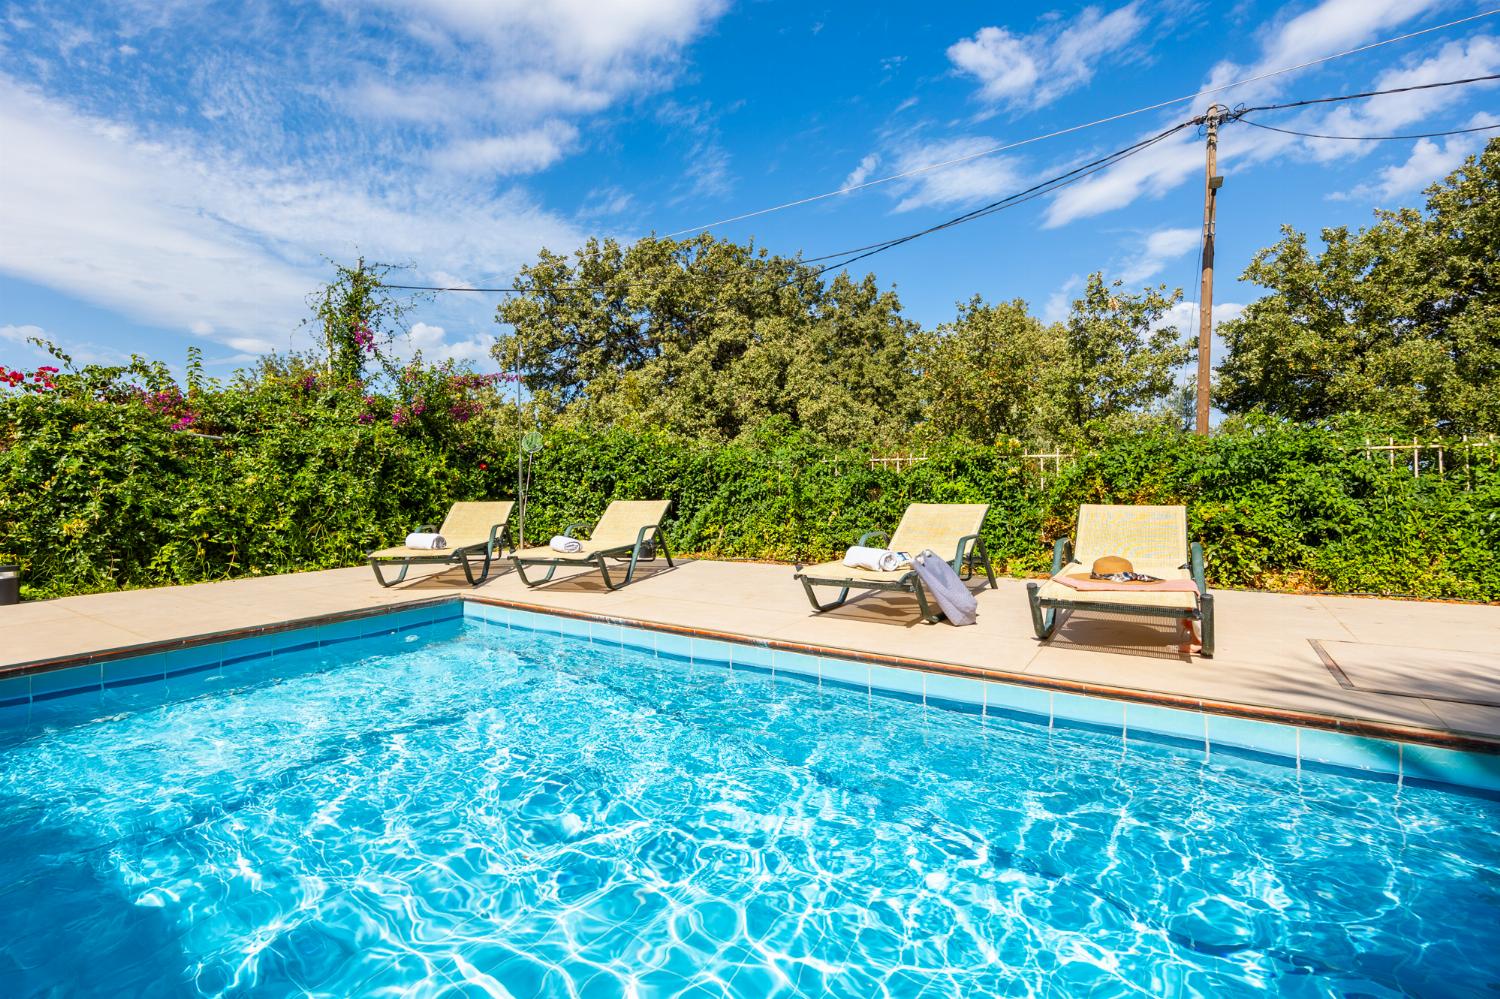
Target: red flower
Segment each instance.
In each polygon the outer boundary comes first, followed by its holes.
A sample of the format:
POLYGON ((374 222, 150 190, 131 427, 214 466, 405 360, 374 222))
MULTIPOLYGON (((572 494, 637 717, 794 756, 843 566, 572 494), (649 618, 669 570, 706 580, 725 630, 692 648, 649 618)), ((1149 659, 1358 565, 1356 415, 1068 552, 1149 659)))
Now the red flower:
POLYGON ((480 470, 487 470, 488 466, 486 462, 480 462, 478 466, 480 470))

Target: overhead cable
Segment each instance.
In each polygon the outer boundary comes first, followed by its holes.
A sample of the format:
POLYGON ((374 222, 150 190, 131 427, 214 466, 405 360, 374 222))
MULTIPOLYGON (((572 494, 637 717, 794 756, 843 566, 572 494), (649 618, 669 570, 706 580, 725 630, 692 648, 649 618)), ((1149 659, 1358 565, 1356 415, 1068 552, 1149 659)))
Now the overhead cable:
POLYGON ((1409 140, 1465 134, 1496 129, 1500 129, 1500 123, 1434 132, 1404 134, 1400 135, 1367 135, 1357 136, 1317 133, 1288 129, 1264 124, 1245 117, 1236 117, 1235 121, 1263 129, 1295 136, 1322 139, 1360 141, 1409 140))
POLYGON ((1500 7, 1368 44, 1226 84, 1024 139, 987 148, 976 152, 822 193, 739 214, 710 223, 682 229, 666 234, 667 238, 693 233, 800 206, 960 164, 979 158, 1189 101, 1370 50, 1500 13, 1500 7))

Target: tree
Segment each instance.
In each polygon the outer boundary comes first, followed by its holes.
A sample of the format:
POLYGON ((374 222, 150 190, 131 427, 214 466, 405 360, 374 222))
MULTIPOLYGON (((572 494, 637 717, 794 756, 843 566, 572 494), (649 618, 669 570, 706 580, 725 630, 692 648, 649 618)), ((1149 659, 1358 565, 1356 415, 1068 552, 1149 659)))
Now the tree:
POLYGON ((775 413, 839 443, 865 443, 901 433, 916 417, 909 343, 916 325, 903 318, 896 294, 879 289, 872 276, 857 281, 841 274, 828 283, 799 261, 703 235, 687 241, 650 237, 623 248, 614 240, 591 239, 569 258, 545 251, 516 278, 520 293, 498 307, 497 321, 510 327, 498 340, 493 354, 502 366, 519 372, 540 409, 572 422, 658 427, 712 439, 730 439, 775 413))
POLYGON ((368 264, 361 257, 355 267, 335 263, 335 278, 310 296, 307 302, 315 314, 307 323, 315 324, 319 332, 327 371, 339 385, 361 380, 367 359, 382 359, 382 353, 398 332, 405 333, 405 316, 409 307, 389 294, 383 280, 395 267, 387 264, 368 264))
POLYGON ((1062 356, 1059 384, 1062 423, 1054 431, 1062 434, 1076 429, 1100 431, 1119 430, 1142 423, 1143 418, 1169 420, 1177 370, 1195 355, 1192 347, 1174 326, 1166 324, 1166 316, 1181 297, 1180 289, 1166 295, 1164 286, 1133 295, 1122 292, 1119 280, 1108 285, 1097 272, 1089 277, 1082 297, 1074 301, 1071 312, 1062 325, 1062 356))
POLYGON ((1314 253, 1305 235, 1287 226, 1280 242, 1256 255, 1242 277, 1272 290, 1220 329, 1228 352, 1218 371, 1219 405, 1230 414, 1259 410, 1301 421, 1326 419, 1342 413, 1364 413, 1403 429, 1433 428, 1454 432, 1489 430, 1500 424, 1500 140, 1491 140, 1484 152, 1427 191, 1426 210, 1376 211, 1376 224, 1353 234, 1343 227, 1322 230, 1323 252, 1314 253))
POLYGON ((984 444, 1009 435, 1033 441, 1043 436, 1053 438, 1060 419, 1058 398, 1065 345, 1057 327, 1049 327, 1030 313, 1026 302, 1021 299, 990 305, 977 295, 969 303, 959 303, 956 321, 917 335, 916 348, 926 425, 940 435, 961 435, 984 444))

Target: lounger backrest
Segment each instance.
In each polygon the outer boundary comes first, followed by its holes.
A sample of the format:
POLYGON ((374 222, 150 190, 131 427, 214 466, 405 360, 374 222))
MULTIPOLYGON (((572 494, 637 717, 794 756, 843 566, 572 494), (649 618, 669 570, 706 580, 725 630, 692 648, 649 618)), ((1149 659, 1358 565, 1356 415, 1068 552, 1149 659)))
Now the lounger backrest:
POLYGON ((616 500, 611 502, 590 535, 589 547, 597 548, 622 546, 635 544, 643 527, 659 525, 668 510, 670 500, 632 501, 616 500))
POLYGON ((488 541, 491 528, 497 524, 504 525, 509 519, 514 503, 510 501, 477 501, 454 503, 438 530, 448 542, 450 547, 461 547, 468 544, 478 544, 488 541))
POLYGON ((889 542, 890 549, 915 554, 929 548, 946 560, 952 558, 959 540, 970 535, 978 534, 988 510, 988 504, 909 504, 889 542))
POLYGON ((1081 505, 1075 547, 1076 557, 1085 563, 1106 555, 1117 555, 1142 564, 1180 564, 1186 559, 1188 550, 1186 509, 1182 506, 1124 505, 1081 505))

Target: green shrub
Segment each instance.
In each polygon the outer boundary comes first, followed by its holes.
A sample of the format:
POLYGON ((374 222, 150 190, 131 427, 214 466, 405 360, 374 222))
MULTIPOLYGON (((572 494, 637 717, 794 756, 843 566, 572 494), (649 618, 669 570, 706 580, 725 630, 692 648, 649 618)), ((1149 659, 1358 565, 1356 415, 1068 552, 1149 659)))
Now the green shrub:
MULTIPOLYGON (((835 557, 867 528, 892 529, 909 501, 990 503, 985 535, 998 569, 1020 575, 1046 572, 1052 540, 1071 531, 1080 502, 1185 503, 1192 534, 1206 544, 1211 582, 1223 586, 1377 592, 1500 601, 1500 475, 1495 448, 1475 449, 1470 469, 1414 478, 1409 468, 1369 459, 1355 431, 1266 421, 1241 424, 1206 439, 1166 431, 1111 438, 1041 482, 1016 441, 985 445, 954 439, 927 446, 928 459, 902 472, 871 466, 865 451, 831 446, 780 418, 725 444, 650 431, 551 429, 534 464, 527 533, 534 540, 596 517, 611 498, 668 497, 674 504, 669 532, 676 550, 712 557, 804 562, 835 557)), ((421 522, 437 520, 455 499, 515 496, 519 428, 492 386, 446 367, 411 367, 383 394, 356 384, 326 385, 316 373, 292 366, 181 394, 157 366, 58 374, 53 388, 0 394, 0 558, 19 559, 27 598, 351 565, 421 522)))

